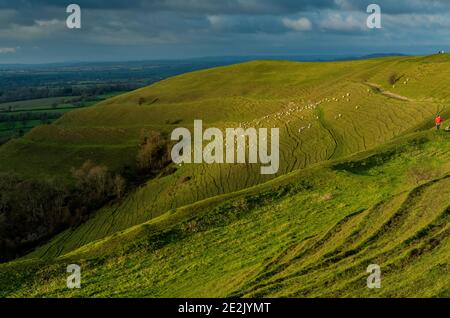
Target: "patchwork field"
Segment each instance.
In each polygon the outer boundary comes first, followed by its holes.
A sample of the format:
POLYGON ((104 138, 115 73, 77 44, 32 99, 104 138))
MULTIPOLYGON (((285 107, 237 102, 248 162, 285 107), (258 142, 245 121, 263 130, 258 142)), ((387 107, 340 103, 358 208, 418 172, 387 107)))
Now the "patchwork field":
POLYGON ((50 124, 65 113, 77 109, 90 106, 100 101, 114 96, 120 93, 115 91, 114 93, 104 94, 89 97, 83 96, 74 96, 56 97, 33 99, 11 102, 0 103, 0 145, 14 137, 21 136, 35 127, 44 124, 50 124))
POLYGON ((68 113, 52 125, 39 126, 24 136, 0 147, 0 170, 16 172, 28 178, 63 177, 70 183, 70 170, 88 160, 107 165, 113 172, 135 164, 140 130, 146 128, 169 134, 176 127, 192 128, 194 119, 202 119, 205 125, 215 127, 280 127, 280 171, 274 176, 260 175, 259 165, 221 165, 185 164, 169 175, 152 178, 118 202, 107 205, 79 226, 62 232, 21 259, 0 265, 0 296, 140 296, 155 297, 280 296, 284 297, 345 296, 450 296, 449 248, 450 134, 432 131, 434 115, 439 111, 445 119, 450 117, 450 77, 450 55, 425 57, 401 57, 345 62, 309 63, 259 61, 195 72, 171 78, 145 88, 109 99, 92 107, 68 113), (71 262, 83 267, 83 288, 74 292, 65 288, 65 266, 71 262), (366 288, 367 264, 378 263, 383 269, 383 288, 375 291, 366 288))

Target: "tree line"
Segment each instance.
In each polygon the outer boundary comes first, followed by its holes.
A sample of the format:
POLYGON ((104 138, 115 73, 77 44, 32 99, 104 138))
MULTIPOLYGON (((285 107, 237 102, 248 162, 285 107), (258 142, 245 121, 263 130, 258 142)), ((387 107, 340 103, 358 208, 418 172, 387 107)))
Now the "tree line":
POLYGON ((70 186, 59 180, 38 180, 24 179, 13 173, 4 173, 0 175, 0 261, 5 261, 14 258, 44 240, 66 228, 75 226, 85 221, 91 212, 99 208, 110 200, 122 198, 126 190, 126 180, 119 175, 111 174, 105 166, 97 165, 90 161, 86 161, 81 167, 72 171, 74 181, 70 186))
POLYGON ((143 130, 141 133, 135 167, 130 169, 125 169, 120 173, 112 173, 106 166, 97 164, 90 160, 86 161, 80 167, 71 169, 71 182, 55 179, 46 180, 26 179, 14 173, 0 173, 0 262, 4 262, 15 258, 27 252, 32 248, 44 242, 56 234, 68 228, 78 226, 89 218, 90 214, 105 205, 122 199, 129 190, 143 182, 158 175, 170 165, 170 144, 167 138, 159 133, 151 131, 143 130))
POLYGON ((2 85, 6 89, 0 91, 0 103, 12 102, 24 100, 36 99, 53 97, 76 96, 96 96, 118 91, 129 91, 140 87, 140 85, 132 83, 105 83, 103 84, 73 85, 62 85, 57 87, 47 86, 22 86, 16 85, 7 89, 2 85))
POLYGON ((25 128, 30 121, 35 120, 40 120, 42 124, 46 124, 53 120, 61 117, 63 113, 51 112, 22 112, 24 113, 12 114, 6 114, 0 113, 0 123, 6 123, 6 128, 10 130, 16 128, 17 123, 21 123, 25 128))

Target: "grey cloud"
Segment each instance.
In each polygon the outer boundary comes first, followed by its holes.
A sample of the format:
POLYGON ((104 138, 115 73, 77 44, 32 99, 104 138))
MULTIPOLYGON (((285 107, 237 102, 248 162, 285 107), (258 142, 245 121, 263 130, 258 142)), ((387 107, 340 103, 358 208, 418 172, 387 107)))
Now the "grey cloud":
POLYGON ((419 51, 426 48, 419 43, 426 41, 427 46, 442 46, 449 34, 450 1, 436 0, 306 0, 112 0, 108 1, 90 0, 72 0, 82 7, 82 30, 69 30, 63 25, 67 15, 65 8, 70 2, 51 0, 0 0, 0 47, 8 48, 21 47, 15 54, 2 54, 0 62, 7 57, 36 58, 46 55, 68 60, 73 56, 87 59, 97 55, 97 59, 108 58, 156 58, 170 56, 186 57, 192 55, 263 54, 294 54, 307 51, 319 53, 325 50, 340 52, 347 51, 352 54, 357 51, 369 53, 383 49, 407 53, 415 48, 419 51), (380 4, 383 12, 383 29, 369 31, 365 24, 367 5, 375 2, 380 4))

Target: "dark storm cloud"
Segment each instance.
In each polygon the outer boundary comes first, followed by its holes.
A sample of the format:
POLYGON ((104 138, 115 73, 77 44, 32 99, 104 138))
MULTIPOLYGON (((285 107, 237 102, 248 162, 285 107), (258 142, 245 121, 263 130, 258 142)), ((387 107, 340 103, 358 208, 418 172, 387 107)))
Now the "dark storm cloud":
MULTIPOLYGON (((156 11, 189 12, 214 14, 212 13, 231 14, 278 14, 305 10, 315 8, 327 8, 336 7, 335 0, 309 0, 305 1, 293 0, 198 0, 124 0, 102 0, 79 0, 74 2, 84 8, 109 10, 120 9, 134 10, 137 9, 148 9, 156 11)), ((55 0, 19 0, 15 1, 7 0, 0 0, 0 8, 14 8, 18 9, 25 8, 44 8, 67 6, 68 2, 55 0)))
POLYGON ((44 60, 95 59, 122 59, 247 54, 290 54, 334 52, 352 53, 357 52, 396 51, 408 53, 417 53, 436 48, 447 49, 450 45, 446 40, 450 35, 450 1, 442 0, 238 0, 78 0, 63 1, 59 0, 0 0, 0 61, 44 60), (82 30, 68 30, 65 26, 66 13, 64 8, 71 3, 78 3, 82 9, 82 30), (370 30, 366 27, 367 5, 375 2, 381 6, 383 14, 383 30, 370 30))
POLYGON ((336 3, 341 3, 343 7, 350 8, 354 10, 365 10, 369 4, 374 3, 380 5, 383 9, 383 13, 394 14, 406 14, 411 13, 420 14, 446 12, 450 12, 450 0, 395 0, 397 1, 389 0, 337 0, 336 3))
MULTIPOLYGON (((78 4, 82 7, 87 9, 110 10, 132 10, 147 9, 156 11, 187 12, 194 12, 200 14, 250 14, 254 15, 259 14, 279 14, 292 13, 316 9, 336 9, 340 8, 358 10, 364 10, 369 4, 374 3, 381 5, 386 13, 397 14, 403 13, 434 12, 450 11, 450 1, 446 0, 380 0, 376 1, 372 0, 125 0, 78 0, 73 2, 78 4)), ((0 0, 0 9, 22 9, 39 8, 42 10, 53 7, 64 7, 70 2, 58 0, 0 0)))

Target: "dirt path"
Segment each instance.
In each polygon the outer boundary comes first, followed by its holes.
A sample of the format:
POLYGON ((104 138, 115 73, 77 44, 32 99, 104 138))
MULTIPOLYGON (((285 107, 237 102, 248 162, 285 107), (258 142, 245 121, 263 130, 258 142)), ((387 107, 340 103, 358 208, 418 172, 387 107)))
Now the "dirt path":
POLYGON ((368 86, 378 93, 379 93, 387 97, 403 101, 412 101, 412 100, 404 96, 399 95, 386 90, 384 88, 377 84, 367 82, 363 83, 368 86))

